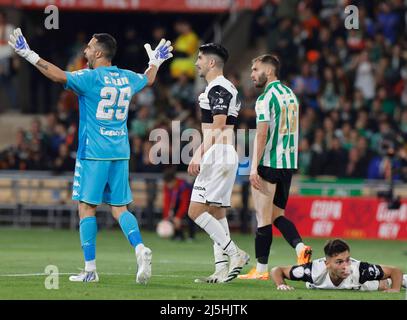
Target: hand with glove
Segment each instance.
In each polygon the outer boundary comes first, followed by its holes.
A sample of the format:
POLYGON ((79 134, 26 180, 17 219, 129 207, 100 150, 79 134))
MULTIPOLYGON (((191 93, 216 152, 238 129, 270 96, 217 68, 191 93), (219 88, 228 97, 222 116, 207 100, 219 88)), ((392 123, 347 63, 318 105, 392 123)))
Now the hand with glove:
POLYGON ((158 45, 155 49, 154 52, 151 47, 148 43, 144 45, 150 60, 148 65, 153 65, 159 68, 162 63, 173 56, 172 52, 173 48, 171 45, 171 41, 163 39, 162 38, 160 42, 158 45))
POLYGON ((24 58, 31 63, 31 64, 36 65, 40 58, 38 54, 31 50, 30 49, 26 40, 24 36, 23 36, 20 28, 16 28, 10 36, 10 41, 8 42, 10 46, 14 49, 17 54, 24 58))

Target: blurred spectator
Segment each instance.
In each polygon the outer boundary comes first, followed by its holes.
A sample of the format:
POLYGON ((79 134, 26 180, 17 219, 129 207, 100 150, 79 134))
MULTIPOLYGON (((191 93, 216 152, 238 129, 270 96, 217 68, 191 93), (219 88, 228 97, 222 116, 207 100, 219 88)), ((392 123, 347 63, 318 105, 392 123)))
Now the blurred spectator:
POLYGON ((171 105, 181 104, 181 110, 184 109, 192 110, 195 104, 194 85, 190 81, 187 74, 183 73, 178 78, 176 82, 171 86, 170 91, 170 101, 171 105))
POLYGON ((311 176, 315 176, 319 175, 324 174, 324 167, 326 155, 325 154, 324 135, 324 131, 320 128, 319 128, 315 130, 315 131, 313 143, 311 146, 311 164, 309 169, 309 173, 311 176))
POLYGON ((144 48, 144 44, 147 40, 142 38, 142 32, 138 33, 134 27, 130 26, 125 29, 124 40, 124 46, 118 52, 118 64, 122 67, 139 73, 143 72, 146 66, 146 56, 144 48))
POLYGON ((74 43, 73 44, 69 49, 69 58, 67 68, 68 71, 76 71, 82 69, 87 68, 87 62, 84 55, 84 51, 87 45, 88 40, 87 36, 88 37, 86 33, 82 31, 81 31, 76 34, 76 38, 74 43))
POLYGON ((29 131, 25 134, 27 142, 31 145, 31 144, 34 140, 38 140, 39 144, 42 149, 47 143, 46 139, 48 138, 46 136, 42 129, 42 127, 41 120, 38 118, 34 118, 31 123, 31 126, 29 131))
POLYGON ((383 154, 385 146, 385 142, 394 140, 393 139, 393 132, 389 122, 385 120, 379 124, 379 132, 377 132, 372 136, 371 141, 371 146, 374 151, 380 154, 383 154))
POLYGON ((324 74, 321 89, 321 95, 319 101, 320 107, 325 113, 332 110, 338 108, 339 104, 339 91, 338 82, 334 75, 333 70, 329 67, 324 68, 324 74))
POLYGON ((347 155, 346 150, 342 147, 339 139, 335 137, 332 140, 331 147, 327 150, 324 166, 324 174, 339 177, 345 176, 347 159, 347 155))
POLYGON ((163 177, 164 182, 163 187, 163 219, 170 220, 174 225, 175 232, 173 236, 173 240, 185 240, 183 229, 183 219, 186 218, 189 231, 189 239, 195 239, 195 223, 189 218, 187 214, 189 206, 192 187, 187 181, 176 177, 176 167, 169 167, 164 170, 163 177))
POLYGON ((360 55, 355 58, 353 63, 356 70, 355 85, 355 89, 359 89, 362 93, 365 100, 370 100, 374 98, 375 94, 375 82, 373 66, 369 60, 367 51, 363 51, 360 55))
POLYGON ((264 3, 256 13, 253 20, 251 28, 251 34, 250 41, 252 45, 257 37, 263 35, 267 35, 268 43, 273 43, 273 41, 269 41, 274 38, 271 34, 277 25, 278 19, 279 19, 278 15, 278 11, 280 7, 281 0, 265 0, 264 3))
POLYGON ((139 137, 144 138, 147 136, 147 132, 154 126, 154 120, 150 118, 149 113, 149 108, 146 106, 142 106, 139 110, 136 117, 131 123, 130 135, 138 136, 139 137))
MULTIPOLYGON (((30 67, 29 69, 30 98, 27 112, 32 114, 47 113, 51 111, 51 103, 52 99, 50 86, 52 85, 49 80, 40 73, 36 68, 30 67)), ((34 31, 28 40, 31 47, 35 49, 39 56, 51 60, 56 51, 54 49, 53 51, 54 43, 50 38, 45 35, 45 27, 36 25, 32 30, 34 31)))
POLYGON ((25 132, 20 128, 17 132, 16 137, 15 144, 6 149, 6 161, 5 165, 6 169, 17 170, 27 170, 27 164, 29 157, 29 146, 25 138, 25 132))
POLYGON ((47 170, 49 169, 48 160, 46 154, 42 148, 41 146, 41 142, 38 138, 34 137, 30 142, 29 149, 29 154, 27 164, 27 170, 47 170))
POLYGON ((390 4, 383 2, 379 3, 379 8, 377 16, 377 22, 378 20, 377 28, 382 31, 387 40, 393 45, 396 39, 397 29, 399 22, 399 15, 391 9, 390 4))
POLYGON ((69 149, 67 144, 61 144, 59 147, 59 152, 53 164, 53 170, 58 173, 67 172, 71 172, 74 170, 75 166, 75 158, 71 157, 70 154, 69 149))
POLYGON ((142 138, 136 135, 137 136, 132 137, 131 140, 131 153, 129 165, 131 173, 132 172, 142 172, 144 163, 143 162, 143 142, 142 138))
POLYGON ((364 169, 365 167, 365 173, 364 177, 366 177, 367 169, 371 161, 376 155, 376 153, 369 148, 369 142, 367 138, 363 136, 362 136, 358 138, 357 145, 356 147, 359 153, 359 154, 361 165, 364 169))
POLYGON ((57 123, 54 130, 49 138, 50 144, 50 149, 51 155, 52 157, 56 157, 59 153, 60 145, 65 143, 66 141, 67 133, 67 129, 63 124, 59 123, 57 123))
POLYGON ((316 108, 317 106, 316 96, 320 88, 320 81, 316 74, 312 71, 310 63, 305 62, 302 66, 301 70, 301 74, 297 76, 293 79, 292 88, 294 92, 298 95, 300 99, 308 105, 312 107, 316 108))
POLYGON ((353 147, 349 152, 349 158, 348 162, 346 166, 346 172, 345 176, 351 178, 362 178, 366 177, 366 168, 361 161, 359 151, 356 147, 353 147))
POLYGON ((173 45, 174 49, 174 57, 170 65, 170 70, 172 78, 177 78, 183 74, 185 74, 192 79, 195 75, 195 60, 199 45, 199 39, 196 33, 192 29, 190 23, 184 20, 180 20, 175 23, 175 30, 179 35, 176 39, 173 45))
POLYGON ((308 175, 309 174, 312 157, 312 153, 310 147, 309 140, 306 138, 302 138, 300 142, 299 149, 299 155, 298 166, 300 174, 304 175, 308 175))

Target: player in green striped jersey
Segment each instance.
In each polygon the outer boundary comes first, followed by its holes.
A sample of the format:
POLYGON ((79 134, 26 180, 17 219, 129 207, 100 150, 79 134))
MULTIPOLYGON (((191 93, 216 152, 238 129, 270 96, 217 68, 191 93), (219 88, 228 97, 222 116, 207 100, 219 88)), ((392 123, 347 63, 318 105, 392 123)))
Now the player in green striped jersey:
POLYGON ((277 227, 287 241, 297 252, 297 264, 310 262, 312 252, 311 247, 305 246, 294 224, 284 216, 284 212, 288 198, 293 171, 297 169, 298 155, 298 128, 299 106, 297 98, 291 89, 278 80, 278 75, 280 67, 280 63, 277 56, 266 54, 255 58, 252 62, 252 70, 251 77, 256 87, 264 88, 264 92, 260 95, 256 102, 257 127, 250 177, 252 188, 252 196, 256 212, 257 228, 255 243, 255 249, 257 264, 248 274, 240 275, 239 279, 254 279, 269 280, 268 261, 272 240, 272 224, 277 227))

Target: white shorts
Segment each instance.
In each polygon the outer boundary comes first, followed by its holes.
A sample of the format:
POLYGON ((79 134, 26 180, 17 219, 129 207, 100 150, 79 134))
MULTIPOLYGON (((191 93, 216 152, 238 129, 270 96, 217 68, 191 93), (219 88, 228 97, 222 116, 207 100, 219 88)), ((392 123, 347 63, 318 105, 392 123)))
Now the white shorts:
POLYGON ((200 168, 200 172, 195 181, 191 197, 191 202, 196 202, 203 203, 219 207, 230 207, 231 203, 231 197, 238 167, 238 156, 236 151, 232 145, 224 144, 216 144, 211 146, 209 150, 204 155, 201 161, 200 168))

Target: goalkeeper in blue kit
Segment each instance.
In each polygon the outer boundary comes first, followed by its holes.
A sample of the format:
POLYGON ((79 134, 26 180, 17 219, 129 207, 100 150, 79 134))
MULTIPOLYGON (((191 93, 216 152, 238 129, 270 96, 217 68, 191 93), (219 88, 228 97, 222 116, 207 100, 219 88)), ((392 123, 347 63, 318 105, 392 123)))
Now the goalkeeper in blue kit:
POLYGON ((89 68, 74 72, 66 72, 41 58, 30 48, 19 27, 11 34, 9 44, 17 54, 26 59, 48 78, 55 82, 62 83, 66 89, 70 89, 78 95, 80 116, 78 137, 79 141, 73 184, 72 199, 78 201, 80 223, 79 228, 81 244, 85 261, 85 269, 80 274, 71 276, 68 280, 78 282, 98 282, 99 278, 96 269, 96 236, 97 232, 96 207, 102 203, 110 204, 113 217, 118 221, 123 232, 135 250, 138 268, 136 282, 146 284, 151 276, 151 265, 152 253, 150 249, 144 246, 136 218, 126 207, 133 200, 129 184, 129 166, 130 150, 127 127, 128 109, 132 96, 148 85, 153 85, 159 67, 166 60, 172 57, 172 43, 163 39, 154 51, 148 43, 144 45, 150 60, 149 65, 143 75, 128 70, 120 69, 111 64, 116 52, 116 41, 110 34, 102 33, 93 35, 84 52, 89 68))

